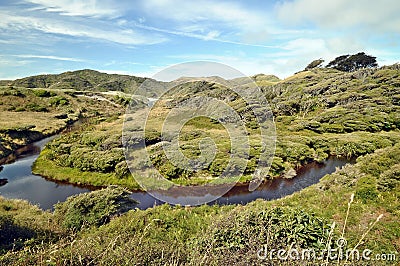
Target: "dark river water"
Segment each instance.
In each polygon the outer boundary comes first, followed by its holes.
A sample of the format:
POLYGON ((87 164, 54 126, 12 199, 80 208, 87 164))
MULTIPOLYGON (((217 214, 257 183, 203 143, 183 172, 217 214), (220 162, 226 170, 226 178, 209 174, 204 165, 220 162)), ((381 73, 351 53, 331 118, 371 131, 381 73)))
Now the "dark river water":
POLYGON ((63 184, 49 181, 40 176, 32 174, 31 169, 32 164, 37 158, 41 150, 47 142, 55 138, 55 136, 53 136, 34 143, 23 148, 24 152, 20 155, 14 163, 3 165, 3 169, 0 173, 0 179, 7 179, 7 183, 0 187, 0 195, 6 198, 21 199, 25 199, 34 204, 39 204, 42 209, 52 209, 53 205, 54 204, 60 201, 64 201, 69 196, 80 193, 89 191, 89 189, 78 187, 68 184, 63 184))
MULTIPOLYGON (((31 173, 31 166, 38 156, 41 150, 48 141, 52 140, 55 136, 34 143, 22 149, 15 162, 10 164, 3 165, 3 169, 0 173, 0 195, 6 198, 21 199, 25 199, 34 204, 38 204, 43 209, 52 209, 54 204, 58 202, 65 201, 68 196, 90 191, 90 189, 69 184, 55 182, 47 180, 40 176, 31 173), (7 183, 3 180, 7 178, 7 183)), ((318 182, 325 175, 334 172, 336 168, 340 167, 352 161, 344 158, 329 157, 324 164, 315 163, 311 163, 303 167, 298 171, 297 176, 291 179, 285 179, 281 178, 268 181, 262 184, 254 191, 248 191, 248 184, 239 184, 234 187, 228 192, 217 200, 209 203, 222 205, 229 204, 244 204, 259 198, 268 200, 277 199, 293 193, 318 182)), ((179 188, 179 192, 175 193, 170 193, 174 198, 174 202, 178 201, 182 205, 196 204, 196 201, 204 202, 204 198, 213 198, 213 192, 220 190, 210 186, 200 186, 198 187, 185 187, 179 188)), ((144 209, 164 203, 156 199, 146 192, 140 191, 132 192, 132 198, 139 201, 138 208, 144 209)), ((157 196, 158 191, 151 193, 157 196)))

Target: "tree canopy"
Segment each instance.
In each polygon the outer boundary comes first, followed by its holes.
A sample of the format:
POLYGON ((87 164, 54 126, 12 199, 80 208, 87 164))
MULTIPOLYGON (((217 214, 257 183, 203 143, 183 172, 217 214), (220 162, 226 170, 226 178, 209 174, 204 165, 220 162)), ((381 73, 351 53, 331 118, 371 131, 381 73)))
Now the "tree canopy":
POLYGON ((341 71, 350 72, 352 72, 362 68, 370 68, 377 67, 378 65, 376 61, 376 57, 370 56, 371 55, 367 55, 363 52, 361 52, 356 54, 350 55, 344 55, 337 57, 333 60, 326 66, 329 68, 333 68, 337 69, 341 71))
POLYGON ((317 67, 320 67, 321 65, 324 61, 324 60, 320 58, 321 59, 314 60, 306 66, 305 70, 309 70, 317 67))

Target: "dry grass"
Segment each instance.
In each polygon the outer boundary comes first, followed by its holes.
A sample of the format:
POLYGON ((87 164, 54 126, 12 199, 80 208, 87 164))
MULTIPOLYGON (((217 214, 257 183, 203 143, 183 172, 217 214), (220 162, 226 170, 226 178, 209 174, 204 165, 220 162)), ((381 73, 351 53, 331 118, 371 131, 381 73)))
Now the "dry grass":
POLYGON ((33 112, 22 112, 2 111, 0 114, 0 129, 9 129, 19 127, 23 127, 31 125, 35 125, 35 128, 33 130, 41 132, 45 134, 49 134, 53 133, 66 126, 65 120, 58 119, 54 117, 55 113, 33 112))

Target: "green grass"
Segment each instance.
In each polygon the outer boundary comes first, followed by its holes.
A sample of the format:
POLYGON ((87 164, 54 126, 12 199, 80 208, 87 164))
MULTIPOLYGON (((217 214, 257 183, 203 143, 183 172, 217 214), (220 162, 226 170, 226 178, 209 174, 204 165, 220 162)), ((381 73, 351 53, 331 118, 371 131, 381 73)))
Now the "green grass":
POLYGON ((124 105, 119 105, 111 104, 105 101, 99 101, 85 98, 81 99, 75 97, 73 93, 69 93, 68 91, 58 90, 31 89, 18 87, 0 87, 0 155, 0 159, 7 156, 16 149, 22 146, 57 133, 68 125, 82 117, 94 117, 104 120, 108 119, 120 114, 124 111, 124 105))
MULTIPOLYGON (((398 186, 387 190, 377 190, 375 181, 380 179, 379 171, 371 175, 363 166, 365 160, 373 160, 389 156, 399 160, 398 153, 400 145, 396 144, 360 158, 355 165, 349 165, 323 178, 321 182, 284 198, 272 201, 257 200, 246 205, 185 207, 163 205, 143 210, 133 210, 111 219, 107 224, 85 227, 74 233, 59 231, 58 219, 52 218, 50 213, 38 211, 28 212, 24 209, 35 210, 24 202, 22 210, 11 207, 22 202, 0 200, 0 206, 15 219, 26 219, 30 217, 47 217, 48 220, 41 218, 28 227, 51 228, 52 240, 44 243, 37 241, 38 235, 34 236, 29 245, 33 248, 14 251, 4 250, 4 255, 0 259, 2 263, 20 263, 24 265, 39 265, 49 261, 55 264, 66 264, 129 265, 135 264, 170 265, 228 265, 260 263, 256 256, 257 251, 266 244, 268 250, 289 246, 301 248, 325 248, 330 238, 331 227, 334 221, 332 242, 339 238, 345 225, 344 236, 348 243, 347 248, 353 248, 359 243, 363 234, 367 233, 358 249, 371 249, 373 254, 400 252, 400 196, 398 186), (376 193, 359 193, 367 187, 376 193), (354 201, 350 202, 351 194, 355 194, 354 201), (382 219, 374 223, 381 214, 382 219), (347 213, 349 201, 351 210, 347 213)), ((71 199, 61 205, 65 209, 75 210, 71 199)), ((84 197, 100 203, 103 197, 97 198, 88 194, 84 197)), ((381 262, 373 262, 377 265, 393 265, 393 261, 381 262)), ((290 262, 286 265, 299 265, 298 262, 290 262)), ((394 159, 387 167, 396 164, 394 159)), ((336 260, 328 264, 336 265, 336 260)))
POLYGON ((134 178, 130 176, 122 178, 118 177, 116 173, 102 173, 96 172, 82 171, 76 168, 66 167, 59 166, 50 160, 45 159, 46 155, 49 151, 48 150, 44 150, 34 164, 32 170, 33 174, 38 174, 47 178, 50 179, 81 185, 89 185, 102 187, 110 185, 120 185, 128 188, 133 190, 140 189, 140 187, 137 183, 134 178))

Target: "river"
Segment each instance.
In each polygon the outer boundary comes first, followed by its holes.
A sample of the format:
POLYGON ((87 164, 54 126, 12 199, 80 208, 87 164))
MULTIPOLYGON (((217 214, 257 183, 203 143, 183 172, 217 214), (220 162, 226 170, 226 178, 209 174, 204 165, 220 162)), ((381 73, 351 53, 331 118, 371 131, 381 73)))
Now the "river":
POLYGON ((0 179, 7 179, 7 183, 0 187, 0 195, 6 198, 19 199, 24 199, 34 204, 38 204, 43 209, 52 209, 54 204, 65 200, 69 196, 90 191, 89 189, 75 186, 68 184, 64 184, 57 182, 49 181, 40 176, 32 174, 31 169, 32 165, 39 155, 40 151, 44 147, 46 143, 55 138, 57 136, 52 136, 24 147, 24 152, 18 156, 14 163, 3 165, 3 169, 0 173, 0 179))
MULTIPOLYGON (((38 204, 40 208, 52 210, 55 203, 65 201, 69 196, 90 191, 89 188, 58 182, 50 181, 40 176, 32 174, 31 167, 46 143, 55 138, 57 136, 53 136, 34 143, 24 147, 22 152, 13 163, 3 165, 3 169, 0 173, 0 180, 7 179, 7 183, 0 186, 0 195, 6 198, 19 199, 24 199, 34 204, 38 204)), ((248 191, 248 184, 239 184, 234 187, 227 193, 215 201, 208 203, 221 205, 230 204, 244 204, 259 198, 269 200, 280 198, 298 191, 318 182, 325 175, 334 172, 337 168, 353 161, 344 158, 330 157, 322 164, 314 162, 302 167, 294 178, 290 179, 286 179, 280 178, 268 181, 264 183, 254 191, 248 191)), ((177 198, 181 205, 189 205, 213 195, 213 187, 201 186, 199 187, 185 187, 179 188, 179 193, 171 193, 175 199, 177 198)), ((136 191, 132 193, 131 197, 140 203, 136 206, 140 209, 145 209, 162 203, 147 193, 142 191, 136 191)), ((157 196, 157 191, 152 193, 157 196)))

